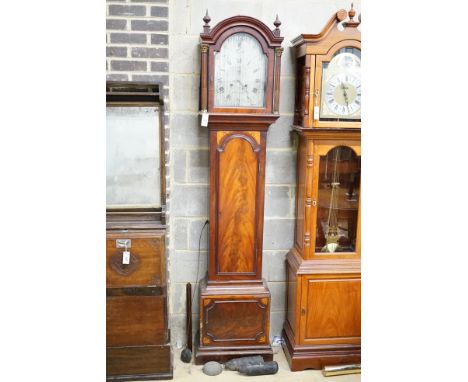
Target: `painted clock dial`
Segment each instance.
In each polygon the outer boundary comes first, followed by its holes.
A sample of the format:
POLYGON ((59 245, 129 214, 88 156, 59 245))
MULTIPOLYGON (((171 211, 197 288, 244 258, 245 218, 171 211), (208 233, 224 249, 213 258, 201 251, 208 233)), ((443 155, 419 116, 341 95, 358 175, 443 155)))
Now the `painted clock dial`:
POLYGON ((360 74, 361 68, 360 51, 356 49, 349 51, 345 51, 340 50, 328 64, 324 64, 322 75, 322 86, 320 116, 321 119, 340 119, 359 120, 361 117, 361 78, 360 74))
POLYGON ((262 47, 255 37, 247 33, 235 33, 224 41, 219 52, 215 52, 214 95, 214 107, 237 107, 260 108, 265 107, 266 78, 267 74, 267 57, 264 53, 262 47))

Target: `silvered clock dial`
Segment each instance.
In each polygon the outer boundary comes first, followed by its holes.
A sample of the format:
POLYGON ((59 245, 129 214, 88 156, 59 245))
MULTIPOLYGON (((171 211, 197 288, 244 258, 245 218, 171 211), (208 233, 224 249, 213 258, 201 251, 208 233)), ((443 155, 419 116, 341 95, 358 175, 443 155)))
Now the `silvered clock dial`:
POLYGON ((361 118, 361 78, 360 73, 361 67, 357 49, 353 49, 352 52, 340 52, 327 64, 323 64, 320 116, 321 119, 358 120, 361 118))
POLYGON ((214 107, 237 107, 260 108, 265 107, 266 76, 267 72, 267 57, 264 53, 260 44, 253 36, 247 33, 236 33, 225 40, 219 52, 215 52, 214 97, 214 107))

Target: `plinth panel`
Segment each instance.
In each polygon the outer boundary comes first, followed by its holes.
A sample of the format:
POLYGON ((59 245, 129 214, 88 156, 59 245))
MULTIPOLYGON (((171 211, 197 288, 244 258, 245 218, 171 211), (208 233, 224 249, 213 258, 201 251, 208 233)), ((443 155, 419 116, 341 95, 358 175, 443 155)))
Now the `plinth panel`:
POLYGON ((269 325, 269 313, 270 297, 258 298, 254 296, 244 296, 240 298, 237 296, 228 296, 224 297, 207 298, 202 301, 203 310, 202 325, 202 344, 205 346, 226 346, 238 344, 241 345, 262 344, 266 344, 269 325))
POLYGON ((212 360, 223 362, 233 358, 256 355, 262 355, 265 360, 272 360, 273 354, 269 339, 269 318, 271 298, 266 282, 241 285, 237 284, 229 285, 207 285, 205 280, 201 283, 200 312, 200 331, 197 336, 195 355, 195 363, 200 364, 212 360))

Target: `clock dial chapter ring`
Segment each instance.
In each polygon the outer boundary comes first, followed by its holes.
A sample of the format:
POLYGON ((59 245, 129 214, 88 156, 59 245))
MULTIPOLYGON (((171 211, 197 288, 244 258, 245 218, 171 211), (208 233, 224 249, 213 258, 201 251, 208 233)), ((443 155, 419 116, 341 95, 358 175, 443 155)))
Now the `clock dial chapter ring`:
POLYGON ((360 110, 361 106, 361 86, 360 79, 352 74, 343 73, 332 76, 325 86, 325 102, 332 113, 342 116, 348 116, 353 114, 360 110))

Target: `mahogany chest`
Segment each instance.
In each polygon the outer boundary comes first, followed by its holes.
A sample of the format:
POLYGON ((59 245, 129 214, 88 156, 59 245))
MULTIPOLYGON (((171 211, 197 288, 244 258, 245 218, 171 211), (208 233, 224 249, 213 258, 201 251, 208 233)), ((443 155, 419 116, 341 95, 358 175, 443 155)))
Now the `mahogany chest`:
POLYGON ((106 246, 106 277, 107 297, 106 310, 107 368, 107 380, 134 380, 165 379, 172 378, 172 366, 167 311, 166 265, 165 256, 165 229, 136 230, 108 230, 106 246), (129 264, 122 264, 124 250, 130 252, 129 264))

